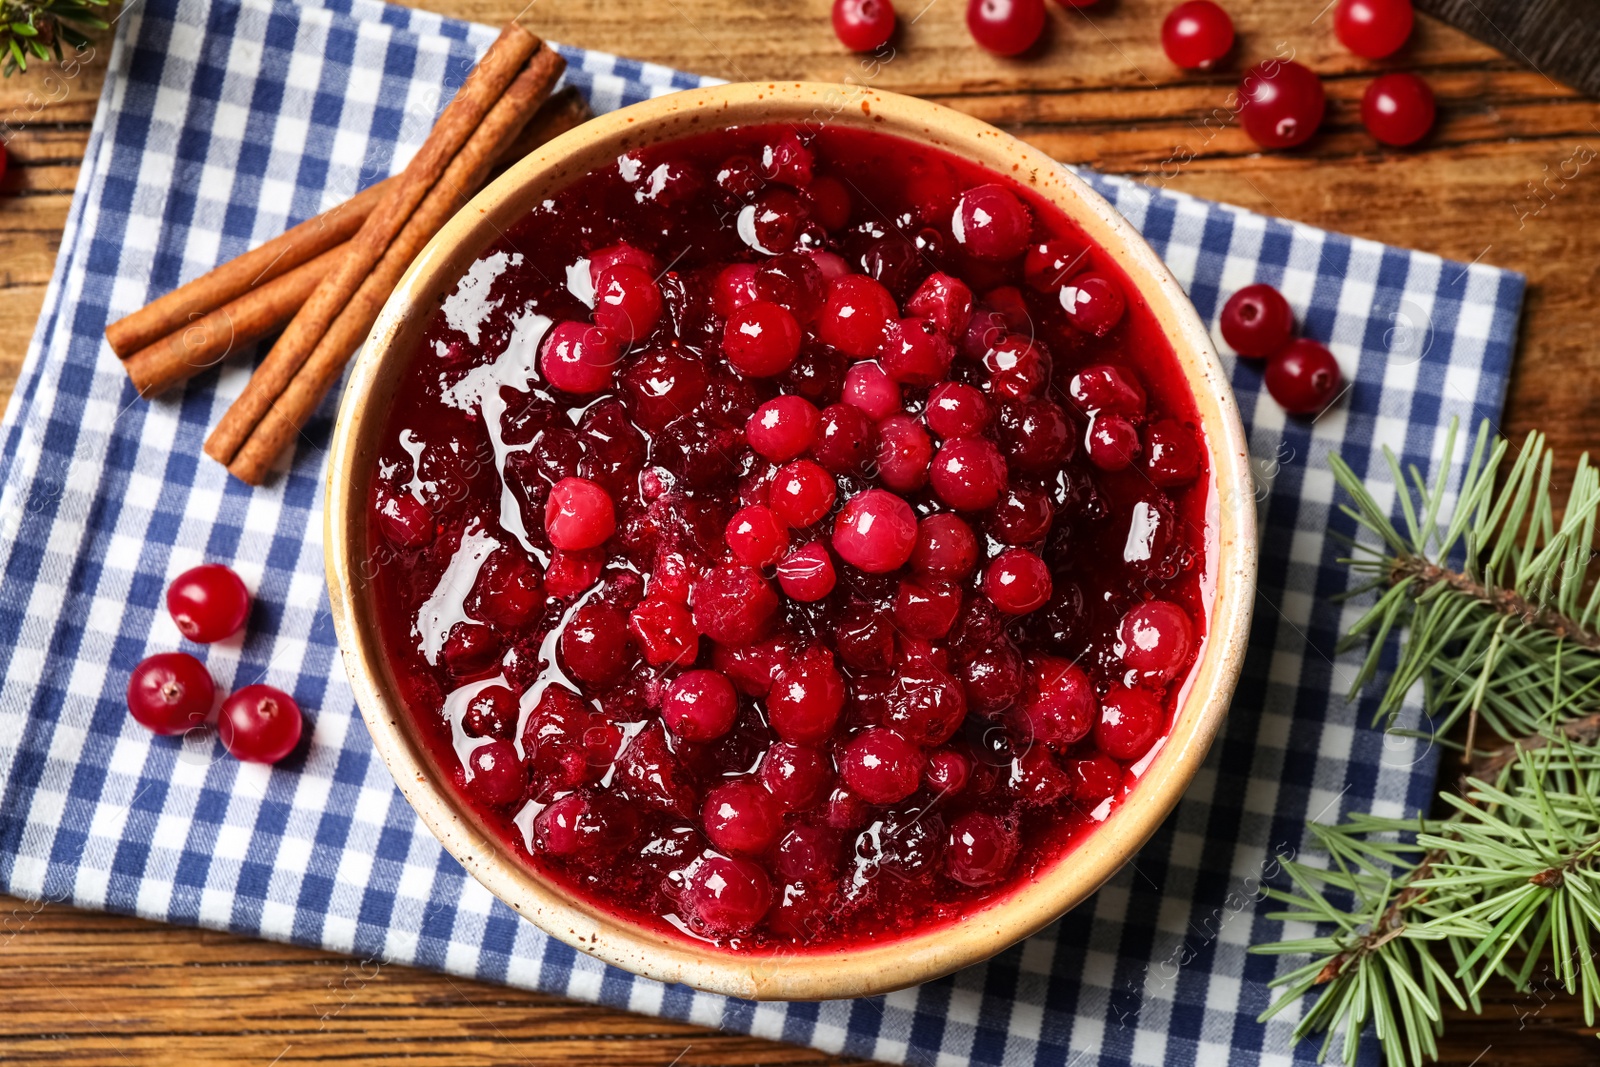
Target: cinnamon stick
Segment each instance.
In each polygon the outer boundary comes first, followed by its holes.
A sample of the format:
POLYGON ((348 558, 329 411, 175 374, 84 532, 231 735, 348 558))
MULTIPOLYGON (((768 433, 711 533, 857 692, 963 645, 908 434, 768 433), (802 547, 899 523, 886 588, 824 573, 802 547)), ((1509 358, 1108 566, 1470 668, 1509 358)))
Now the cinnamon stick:
POLYGON ((197 316, 203 316, 249 293, 252 289, 281 276, 350 239, 361 228, 369 214, 397 179, 398 175, 372 185, 343 202, 159 298, 135 312, 106 326, 105 334, 115 354, 126 359, 178 331, 188 328, 197 316))
MULTIPOLYGON (((346 246, 341 244, 264 283, 250 288, 224 302, 208 295, 227 291, 224 279, 210 285, 209 280, 228 269, 230 262, 169 295, 186 291, 195 308, 172 331, 126 357, 123 365, 138 392, 147 399, 206 370, 287 324, 323 279, 336 265, 346 246)), ((590 118, 588 105, 574 87, 568 87, 548 100, 496 162, 496 169, 513 163, 555 137, 590 118)), ((373 200, 362 206, 352 199, 316 218, 320 219, 342 210, 368 215, 373 200)), ((289 246, 282 258, 294 256, 300 246, 289 246)))
POLYGON ((355 234, 337 268, 318 285, 206 441, 204 450, 217 461, 230 465, 239 450, 365 280, 416 209, 541 42, 515 23, 507 25, 446 107, 420 149, 355 234))
POLYGON ((257 485, 310 417, 371 328, 388 297, 416 256, 483 181, 494 161, 506 151, 553 88, 566 64, 557 53, 542 49, 508 89, 423 200, 389 248, 228 464, 230 472, 248 484, 257 485))

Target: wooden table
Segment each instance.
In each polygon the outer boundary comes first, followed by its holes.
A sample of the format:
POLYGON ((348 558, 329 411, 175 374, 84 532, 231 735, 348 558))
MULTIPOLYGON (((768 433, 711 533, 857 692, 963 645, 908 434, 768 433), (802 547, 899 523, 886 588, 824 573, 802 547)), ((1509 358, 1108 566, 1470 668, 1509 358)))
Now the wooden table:
MULTIPOLYGON (((865 67, 838 47, 827 25, 828 0, 549 0, 525 8, 529 24, 552 38, 731 79, 845 79, 929 97, 996 123, 1062 159, 1163 182, 1167 187, 1390 243, 1523 270, 1530 282, 1520 354, 1503 431, 1515 438, 1539 426, 1569 463, 1600 437, 1600 153, 1600 107, 1441 24, 1422 18, 1408 55, 1394 64, 1424 71, 1441 98, 1441 124, 1423 148, 1381 151, 1359 127, 1358 100, 1374 67, 1339 48, 1320 0, 1233 0, 1245 60, 1287 50, 1324 74, 1332 109, 1324 131, 1305 152, 1261 156, 1223 110, 1240 68, 1207 76, 1182 76, 1160 55, 1156 29, 1171 0, 1105 0, 1089 14, 1053 8, 1045 47, 1024 61, 995 60, 973 47, 962 24, 964 0, 901 0, 902 33, 893 60, 865 67)), ((107 1063, 276 1063, 402 1055, 425 1063, 815 1064, 840 1062, 817 1053, 394 966, 373 967, 332 954, 48 906, 0 900, 0 1062, 107 1063)), ((0 396, 12 388, 43 298, 100 88, 104 54, 75 80, 31 74, 0 85, 12 156, 0 201, 0 396)), ((1452 1019, 1441 1062, 1454 1065, 1537 1064, 1543 1067, 1600 1063, 1600 1047, 1573 1005, 1494 986, 1485 1017, 1452 1019)), ((524 0, 428 0, 451 14, 492 23, 515 14, 524 0)))

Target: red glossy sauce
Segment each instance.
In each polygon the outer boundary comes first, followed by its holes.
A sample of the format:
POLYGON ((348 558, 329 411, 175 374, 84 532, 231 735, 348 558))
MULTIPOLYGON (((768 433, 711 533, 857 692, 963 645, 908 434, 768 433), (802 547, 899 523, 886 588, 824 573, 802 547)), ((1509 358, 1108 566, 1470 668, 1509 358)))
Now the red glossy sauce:
POLYGON ((1057 211, 1015 184, 945 154, 878 134, 763 127, 724 130, 644 150, 577 181, 507 232, 436 312, 388 417, 371 506, 371 563, 394 674, 444 776, 525 861, 615 914, 741 949, 889 941, 961 917, 1061 860, 1128 792, 1160 743, 1205 633, 1209 475, 1193 405, 1167 340, 1121 270, 1057 211))

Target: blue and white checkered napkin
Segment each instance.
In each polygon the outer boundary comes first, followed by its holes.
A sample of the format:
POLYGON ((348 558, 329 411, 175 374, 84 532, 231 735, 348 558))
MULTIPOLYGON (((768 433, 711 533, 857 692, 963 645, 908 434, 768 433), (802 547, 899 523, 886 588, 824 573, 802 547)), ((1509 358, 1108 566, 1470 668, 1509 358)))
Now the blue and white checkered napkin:
MULTIPOLYGON (((1380 444, 1427 469, 1439 461, 1447 419, 1499 417, 1523 286, 1521 276, 1356 240, 1108 178, 1089 177, 1147 236, 1213 323, 1225 295, 1257 279, 1282 288, 1309 335, 1330 342, 1354 388, 1315 423, 1287 419, 1262 391, 1259 365, 1232 366, 1257 465, 1264 536, 1255 628, 1233 715, 1183 802, 1136 859, 1090 901, 1027 942, 952 978, 869 1001, 754 1005, 633 978, 548 939, 467 877, 417 820, 376 758, 339 667, 324 589, 318 490, 334 400, 306 430, 289 477, 252 491, 200 456, 203 435, 243 386, 249 369, 237 360, 154 404, 139 401, 102 336, 104 324, 338 200, 409 156, 436 107, 494 31, 368 0, 150 0, 126 7, 44 312, 5 420, 0 521, 0 647, 8 650, 0 699, 0 890, 323 946, 879 1059, 920 1063, 1273 1064, 1310 1061, 1312 1048, 1289 1049, 1293 1013, 1258 1025, 1279 959, 1246 956, 1247 943, 1284 932, 1263 916, 1259 887, 1302 842, 1305 820, 1363 808, 1396 815, 1428 803, 1436 765, 1426 747, 1370 729, 1371 708, 1342 700, 1355 661, 1332 655, 1348 612, 1328 599, 1350 582, 1330 533, 1353 531, 1336 509, 1327 455, 1336 450, 1383 495, 1393 493, 1380 444), (223 687, 261 680, 292 692, 315 724, 308 756, 272 769, 224 758, 213 738, 153 738, 127 716, 123 695, 130 669, 146 654, 181 646, 160 598, 168 578, 206 559, 231 563, 258 594, 247 639, 197 650, 223 687)), ((701 78, 569 49, 570 75, 602 110, 701 82, 701 78)))

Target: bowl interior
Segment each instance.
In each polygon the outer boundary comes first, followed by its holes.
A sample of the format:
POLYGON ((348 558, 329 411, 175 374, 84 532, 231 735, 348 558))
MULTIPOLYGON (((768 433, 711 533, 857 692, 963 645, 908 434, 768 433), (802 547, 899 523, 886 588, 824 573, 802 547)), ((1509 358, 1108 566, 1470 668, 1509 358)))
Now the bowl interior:
POLYGON ((1255 521, 1244 436, 1234 401, 1205 329, 1178 284, 1134 229, 1082 182, 1043 154, 979 121, 925 101, 855 87, 802 83, 728 85, 673 94, 599 118, 554 140, 517 164, 458 214, 419 256, 386 305, 352 373, 339 414, 327 476, 326 549, 331 602, 347 673, 377 749, 414 807, 449 851, 483 884, 546 932, 609 963, 658 980, 756 999, 813 999, 870 995, 925 981, 985 958, 1044 926, 1090 894, 1144 843, 1187 786, 1220 725, 1239 672, 1248 629, 1255 561, 1255 521), (840 950, 733 954, 636 926, 569 894, 511 854, 445 782, 408 723, 379 636, 364 526, 371 477, 386 413, 431 314, 483 251, 547 195, 631 149, 731 124, 840 123, 929 144, 1008 176, 1057 206, 1118 262, 1165 330, 1195 399, 1209 457, 1207 632, 1170 735, 1147 762, 1140 783, 1103 824, 1048 870, 956 923, 887 944, 840 950))

